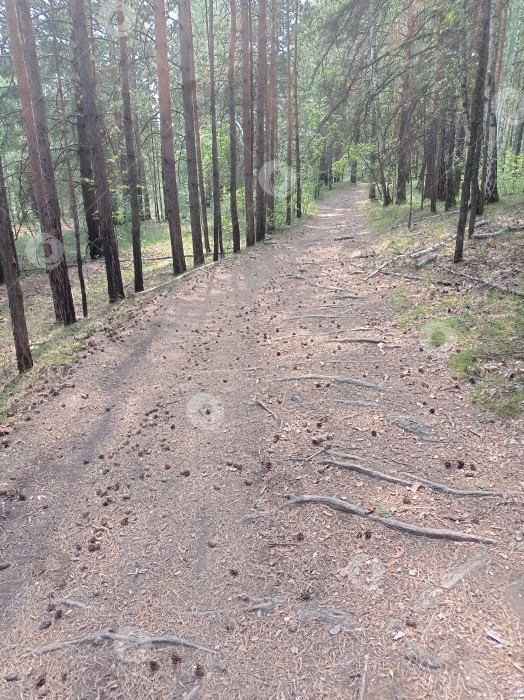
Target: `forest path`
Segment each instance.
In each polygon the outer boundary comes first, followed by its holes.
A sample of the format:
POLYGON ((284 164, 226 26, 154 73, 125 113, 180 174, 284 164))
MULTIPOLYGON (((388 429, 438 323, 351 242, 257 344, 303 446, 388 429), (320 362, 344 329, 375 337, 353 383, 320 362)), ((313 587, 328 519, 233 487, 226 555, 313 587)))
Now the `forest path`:
POLYGON ((325 464, 326 458, 405 479, 404 471, 460 489, 521 490, 522 435, 466 403, 463 389, 449 377, 443 355, 424 345, 415 330, 396 327, 390 310, 397 283, 393 278, 363 279, 372 245, 359 188, 344 187, 322 203, 319 214, 264 246, 187 278, 144 308, 130 308, 125 324, 100 331, 66 385, 51 386, 41 408, 15 427, 1 455, 0 561, 10 565, 0 571, 0 698, 202 698, 228 700, 478 698, 524 698, 522 498, 463 498, 389 482, 325 464), (290 494, 340 498, 372 515, 426 528, 451 529, 500 541, 501 545, 436 541, 387 529, 382 522, 335 512, 326 502, 281 510, 250 523, 241 518, 282 504, 290 494), (26 657, 23 651, 109 629, 111 638, 26 657), (177 635, 215 652, 162 645, 146 635, 177 635))

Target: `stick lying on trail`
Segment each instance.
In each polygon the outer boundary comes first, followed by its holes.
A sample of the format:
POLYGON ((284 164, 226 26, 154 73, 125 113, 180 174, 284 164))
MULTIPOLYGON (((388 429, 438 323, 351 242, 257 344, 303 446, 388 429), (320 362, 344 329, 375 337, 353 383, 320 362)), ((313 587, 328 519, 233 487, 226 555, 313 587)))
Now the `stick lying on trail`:
POLYGON ((444 268, 450 273, 464 278, 504 293, 520 297, 524 297, 524 292, 522 292, 489 282, 485 281, 481 279, 458 271, 450 268, 444 268))
POLYGON ((189 641, 183 638, 168 636, 159 636, 151 637, 147 636, 127 635, 114 632, 110 629, 106 629, 80 638, 67 640, 50 644, 39 648, 27 650, 26 655, 39 655, 56 651, 72 646, 76 646, 86 644, 96 644, 102 641, 115 641, 128 642, 133 646, 142 646, 146 645, 159 646, 179 646, 211 653, 216 653, 212 649, 189 641))
POLYGON ((298 497, 293 496, 285 503, 271 510, 245 515, 240 522, 251 522, 260 518, 274 515, 286 508, 307 505, 323 505, 345 514, 357 516, 380 524, 387 528, 402 532, 410 535, 459 542, 473 542, 489 544, 501 544, 497 540, 468 533, 464 533, 456 531, 421 527, 390 518, 382 518, 368 514, 364 509, 333 497, 303 495, 298 497))
POLYGON ((363 388, 367 388, 382 392, 391 391, 392 389, 383 385, 370 383, 362 380, 348 377, 319 375, 310 374, 308 375, 303 375, 280 377, 267 381, 287 382, 292 381, 311 380, 324 381, 338 383, 349 384, 363 388))
POLYGON ((409 487, 417 482, 430 489, 449 495, 457 497, 499 497, 523 495, 523 493, 517 492, 510 493, 476 490, 461 490, 431 481, 423 477, 406 473, 402 473, 407 479, 404 479, 377 471, 359 464, 347 463, 329 459, 325 459, 317 463, 321 465, 331 466, 359 473, 374 478, 409 487))

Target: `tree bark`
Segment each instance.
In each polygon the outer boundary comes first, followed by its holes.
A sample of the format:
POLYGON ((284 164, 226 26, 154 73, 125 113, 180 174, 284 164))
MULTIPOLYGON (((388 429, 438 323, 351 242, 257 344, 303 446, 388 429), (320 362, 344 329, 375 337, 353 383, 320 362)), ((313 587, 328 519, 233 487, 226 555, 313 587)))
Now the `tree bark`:
POLYGON ((58 41, 56 28, 54 0, 51 3, 50 14, 53 36, 53 45, 57 79, 57 100, 60 112, 61 120, 64 157, 67 175, 70 206, 74 229, 76 253, 77 269, 81 293, 83 315, 86 319, 88 315, 87 297, 83 269, 83 264, 80 237, 80 227, 77 200, 75 190, 71 160, 67 117, 66 113, 59 56, 58 41))
POLYGON ((483 156, 481 195, 479 205, 479 214, 483 213, 484 203, 495 203, 499 201, 498 186, 497 116, 496 111, 498 86, 497 77, 498 72, 497 63, 499 56, 499 47, 501 24, 502 5, 501 0, 492 0, 492 4, 490 24, 490 42, 488 68, 485 91, 485 117, 486 123, 485 144, 483 156))
POLYGON ((216 102, 215 70, 214 41, 214 0, 209 0, 209 14, 208 37, 209 60, 210 70, 210 108, 212 132, 212 158, 213 180, 213 209, 214 213, 213 236, 214 245, 213 250, 213 258, 215 262, 219 260, 219 255, 223 255, 221 201, 220 176, 217 133, 216 102))
POLYGON ((229 51, 228 76, 228 108, 230 143, 230 202, 232 229, 233 247, 233 253, 239 253, 241 248, 240 235, 240 228, 238 216, 237 191, 237 127, 235 109, 235 79, 237 35, 237 17, 236 0, 230 0, 231 28, 229 51))
POLYGON ((195 77, 192 70, 193 54, 193 42, 190 0, 179 0, 178 4, 179 10, 180 47, 181 63, 183 108, 185 129, 187 174, 188 178, 189 203, 194 265, 199 266, 204 264, 205 260, 202 242, 202 235, 199 196, 199 187, 196 148, 195 123, 193 96, 195 77))
POLYGON ((4 183, 2 162, 0 158, 0 264, 4 273, 6 283, 18 369, 21 374, 33 368, 33 363, 24 309, 23 296, 18 271, 18 266, 15 246, 4 183))
POLYGON ((291 175, 292 171, 292 123, 293 119, 292 84, 292 77, 291 39, 290 16, 291 12, 290 5, 290 0, 287 0, 286 17, 286 34, 287 46, 286 59, 287 81, 287 155, 286 159, 287 167, 287 184, 286 189, 287 193, 286 202, 286 225, 291 225, 292 221, 292 204, 293 188, 291 175))
POLYGON ((105 158, 101 134, 102 130, 101 116, 98 108, 92 68, 92 60, 90 48, 87 22, 83 0, 69 0, 73 25, 76 66, 80 81, 88 135, 91 148, 93 172, 98 206, 100 236, 102 241, 105 263, 109 301, 113 303, 125 297, 118 254, 118 249, 111 209, 111 199, 105 158))
MULTIPOLYGON (((483 133, 483 99, 489 47, 491 0, 482 0, 481 14, 482 28, 478 53, 479 57, 477 73, 471 108, 470 138, 462 188, 462 192, 459 219, 457 227, 457 237, 454 258, 456 264, 463 260, 464 239, 468 213, 469 201, 475 179, 478 191, 478 175, 483 133)), ((475 224, 477 202, 473 197, 470 220, 470 227, 475 224)))
POLYGON ((390 199, 385 175, 384 162, 384 142, 382 128, 381 112, 379 100, 379 90, 377 64, 376 20, 374 15, 373 2, 369 0, 370 38, 370 53, 372 68, 373 100, 374 112, 374 121, 376 130, 377 148, 378 183, 380 187, 383 206, 385 207, 390 204, 390 199))
POLYGON ((266 194, 264 184, 264 174, 266 150, 266 118, 267 96, 267 11, 266 0, 258 0, 257 62, 257 165, 256 170, 257 174, 256 197, 256 241, 264 240, 266 233, 266 194))
POLYGON ((412 101, 413 97, 411 84, 412 58, 412 47, 415 24, 416 7, 414 0, 409 0, 407 11, 407 18, 404 57, 404 71, 402 80, 401 99, 401 108, 399 120, 399 137, 397 183, 396 204, 404 204, 407 200, 406 188, 410 175, 411 168, 409 160, 412 138, 411 129, 412 101))
POLYGON ((141 245, 140 207, 139 198, 138 166, 134 140, 129 73, 129 64, 126 21, 124 7, 124 0, 116 0, 116 7, 120 55, 120 69, 122 93, 123 115, 123 126, 126 150, 127 168, 127 179, 129 191, 132 221, 132 236, 134 271, 134 288, 136 293, 144 291, 141 245))
POLYGON ((302 218, 302 194, 301 171, 300 136, 299 129, 299 110, 298 87, 298 77, 299 73, 298 68, 299 64, 298 37, 298 29, 300 5, 299 0, 297 0, 296 6, 295 21, 294 71, 294 104, 295 126, 295 150, 296 172, 296 207, 297 219, 302 218))
POLYGON ((169 226, 174 275, 178 275, 186 271, 186 266, 183 246, 176 174, 176 168, 174 144, 170 87, 169 62, 167 43, 166 14, 165 0, 153 0, 153 7, 155 30, 155 43, 158 83, 160 124, 162 176, 165 213, 169 226))
POLYGON ((62 239, 61 218, 48 132, 47 113, 38 63, 35 39, 30 10, 27 0, 8 0, 5 4, 13 57, 18 84, 29 150, 36 197, 44 245, 47 271, 51 286, 56 322, 69 325, 76 321, 75 312, 62 239))
MULTIPOLYGON (((206 254, 211 252, 209 237, 209 233, 207 213, 207 203, 205 185, 204 181, 201 145, 200 125, 199 118, 197 94, 197 85, 195 79, 193 86, 193 106, 195 121, 195 131, 196 151, 198 171, 199 188, 203 233, 206 254)), ((193 60, 194 63, 194 55, 193 60)))
POLYGON ((246 242, 248 247, 255 245, 254 208, 253 191, 253 149, 252 126, 251 64, 249 13, 249 6, 250 0, 240 0, 241 22, 242 86, 242 106, 243 116, 242 120, 244 163, 244 178, 246 221, 246 242))
POLYGON ((278 147, 278 122, 277 99, 277 82, 276 75, 277 67, 278 39, 277 0, 271 0, 272 4, 271 17, 271 30, 272 34, 271 45, 269 89, 268 98, 268 129, 269 133, 268 146, 268 162, 271 166, 269 171, 267 199, 266 200, 266 210, 267 232, 274 233, 276 224, 275 219, 275 172, 272 166, 275 161, 275 157, 278 147))

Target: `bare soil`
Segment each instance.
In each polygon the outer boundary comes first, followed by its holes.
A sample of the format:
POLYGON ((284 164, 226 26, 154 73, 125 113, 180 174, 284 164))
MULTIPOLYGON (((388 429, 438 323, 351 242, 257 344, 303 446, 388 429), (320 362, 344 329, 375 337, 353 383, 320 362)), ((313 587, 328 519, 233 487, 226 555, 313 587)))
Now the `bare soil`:
POLYGON ((443 352, 427 346, 415 329, 398 328, 390 308, 397 281, 391 277, 363 278, 375 265, 359 188, 342 188, 299 227, 257 249, 187 278, 146 306, 127 309, 120 324, 95 333, 81 362, 68 377, 49 378, 42 404, 4 431, 0 464, 0 698, 112 699, 151 698, 237 700, 402 699, 524 698, 524 497, 522 421, 503 422, 469 404, 468 388, 450 378, 443 352), (452 530, 498 541, 492 545, 417 537, 385 527, 392 519, 423 528, 452 530), (360 508, 368 518, 348 515, 321 504, 291 506, 252 520, 243 518, 279 507, 292 495, 334 497, 360 508), (426 488, 404 472, 461 490, 505 492, 507 496, 457 497, 426 488), (327 460, 360 465, 415 484, 410 487, 323 463, 327 460), (46 645, 84 638, 104 630, 105 636, 32 654, 46 645), (163 636, 175 636, 211 651, 162 642, 163 636))

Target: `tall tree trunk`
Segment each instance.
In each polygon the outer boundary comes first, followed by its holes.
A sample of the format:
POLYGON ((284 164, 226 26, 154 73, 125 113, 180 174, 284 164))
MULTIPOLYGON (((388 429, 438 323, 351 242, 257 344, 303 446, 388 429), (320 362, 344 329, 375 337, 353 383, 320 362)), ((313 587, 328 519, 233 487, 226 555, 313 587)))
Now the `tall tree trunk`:
POLYGON ((38 63, 35 39, 30 10, 27 0, 8 0, 5 4, 14 61, 30 153, 30 157, 44 245, 46 266, 51 285, 56 321, 65 325, 73 324, 76 319, 62 237, 60 208, 56 186, 47 123, 47 113, 38 63))
MULTIPOLYGON (((207 203, 203 171, 203 167, 201 147, 201 140, 199 116, 196 79, 193 84, 193 106, 195 121, 195 131, 196 151, 198 171, 199 188, 202 222, 202 226, 204 237, 205 252, 209 254, 211 251, 209 237, 209 233, 207 213, 207 203)), ((193 65, 194 63, 194 54, 193 56, 193 65)), ((194 73, 194 64, 193 71, 194 73)))
POLYGON ((87 231, 89 256, 93 260, 103 256, 103 248, 99 230, 99 223, 97 201, 92 168, 91 151, 81 93, 77 84, 75 88, 76 106, 76 127, 78 143, 78 158, 81 180, 81 188, 87 231))
POLYGON ((116 0, 116 7, 120 54, 120 68, 122 91, 123 117, 123 126, 126 150, 127 166, 127 174, 132 220, 132 236, 134 271, 134 287, 136 293, 144 290, 143 272, 142 264, 140 213, 138 172, 137 161, 133 130, 133 120, 129 79, 129 64, 126 21, 123 0, 116 0))
POLYGON ((409 159, 412 138, 411 129, 412 101, 411 73, 412 55, 413 51, 412 46, 415 27, 415 17, 416 11, 415 0, 409 0, 407 11, 407 18, 404 57, 404 71, 402 80, 401 99, 401 108, 399 120, 399 138, 396 204, 403 204, 407 202, 406 188, 411 170, 409 159))
MULTIPOLYGON (((354 118, 353 129, 353 144, 355 147, 359 145, 360 141, 361 133, 361 125, 360 118, 354 118)), ((351 168, 350 181, 352 184, 356 184, 358 180, 358 161, 355 157, 351 161, 351 168)))
POLYGON ((286 204, 286 225, 291 225, 292 221, 292 200, 293 194, 292 171, 292 123, 293 119, 292 82, 291 34, 290 21, 290 16, 291 12, 290 5, 290 0, 287 0, 286 15, 286 36, 287 44, 286 59, 287 81, 287 97, 286 101, 287 121, 287 155, 286 159, 287 167, 287 184, 286 189, 287 193, 286 204))
POLYGON ((240 0, 241 19, 242 67, 242 106, 243 116, 242 120, 244 163, 244 178, 246 221, 246 240, 247 246, 253 246, 255 242, 253 185, 253 154, 252 121, 251 62, 249 16, 249 8, 250 0, 240 0))
POLYGON ((267 232, 272 234, 275 230, 275 170, 273 166, 278 146, 278 122, 277 99, 277 82, 276 75, 277 69, 278 37, 277 0, 271 0, 272 4, 271 15, 271 31, 272 35, 271 44, 270 69, 269 89, 268 98, 268 129, 269 133, 268 144, 268 150, 269 176, 267 186, 266 214, 267 226, 267 232))
POLYGON ((231 28, 229 51, 228 74, 228 108, 230 143, 230 202, 232 229, 233 247, 233 253, 239 253, 241 248, 240 235, 240 228, 238 216, 237 191, 237 127, 235 109, 235 81, 237 34, 237 15, 236 0, 230 0, 231 28))
POLYGON ((257 165, 256 169, 257 175, 256 198, 256 241, 264 240, 266 233, 266 194, 264 184, 264 176, 266 149, 266 119, 267 97, 267 11, 266 0, 258 0, 257 62, 257 165))
POLYGON ((30 345, 25 316, 22 290, 20 283, 14 238, 8 208, 7 197, 4 182, 2 163, 0 158, 0 264, 4 273, 6 283, 18 369, 20 373, 28 371, 33 367, 30 345))
POLYGON ((496 112, 498 84, 497 79, 498 71, 497 64, 499 57, 499 46, 502 16, 502 0, 492 0, 490 27, 490 42, 488 66, 488 71, 485 90, 485 114, 486 124, 485 143, 483 159, 481 192, 479 214, 483 213, 484 203, 494 203, 499 200, 498 189, 498 177, 497 126, 497 116, 496 112))
POLYGON ((166 12, 164 0, 153 0, 153 7, 155 30, 155 44, 157 68, 160 124, 162 176, 165 213, 169 225, 174 274, 178 275, 186 271, 186 266, 183 247, 176 172, 170 87, 169 62, 167 43, 166 12))
POLYGON ((87 318, 88 314, 87 298, 83 270, 83 264, 80 237, 80 227, 77 200, 75 191, 69 141, 68 124, 65 106, 65 102, 63 90, 56 25, 54 0, 51 0, 50 14, 53 36, 53 44, 57 81, 57 100, 61 118, 64 159, 66 167, 71 215, 73 219, 78 277, 81 291, 82 308, 84 318, 87 318))
POLYGON ((179 10, 180 48, 181 62, 183 106, 186 144, 186 156, 188 183, 190 216, 193 250, 194 266, 204 265, 205 260, 202 242, 202 235, 199 196, 199 187, 196 148, 195 125, 193 94, 195 77, 192 70, 193 54, 193 43, 190 0, 179 0, 178 4, 179 10))
POLYGON ((217 130, 216 107, 215 67, 214 44, 214 0, 209 0, 208 46, 209 52, 210 80, 210 107, 212 131, 212 158, 213 180, 213 209, 214 213, 213 236, 214 245, 213 250, 213 258, 215 262, 218 261, 220 252, 223 256, 222 231, 221 200, 220 177, 218 150, 217 130))
POLYGON ((93 74, 87 22, 83 0, 70 0, 70 5, 73 27, 76 65, 81 87, 89 140, 92 151, 92 163, 98 207, 100 232, 104 253, 109 300, 112 303, 124 298, 124 291, 118 254, 118 249, 112 216, 110 191, 105 158, 101 134, 102 129, 101 116, 98 109, 93 74))
MULTIPOLYGON (((457 229, 457 236, 454 259, 455 264, 461 262, 463 258, 464 239, 468 213, 469 201, 475 179, 478 191, 478 175, 483 133, 483 99, 488 60, 490 25, 491 0, 482 0, 481 13, 482 29, 478 53, 478 67, 471 108, 470 140, 463 181, 460 211, 457 229)), ((473 197, 470 220, 470 230, 475 223, 477 202, 473 197)))
POLYGON ((298 219, 302 218, 302 194, 301 171, 300 137, 299 128, 299 110, 298 87, 298 68, 299 64, 298 47, 298 29, 300 5, 299 0, 297 0, 296 6, 295 21, 294 69, 294 103, 295 125, 295 149, 296 171, 296 210, 298 219))
POLYGON ((380 185, 383 207, 389 206, 390 202, 384 167, 384 146, 381 115, 377 63, 376 19, 374 13, 373 0, 369 0, 370 38, 370 50, 372 69, 374 120, 376 129, 377 149, 378 183, 380 185))

